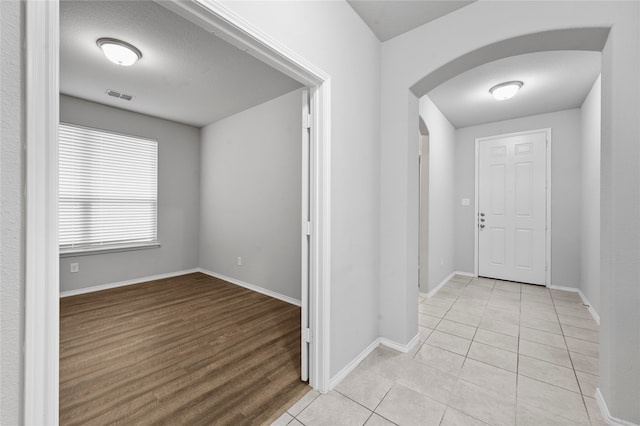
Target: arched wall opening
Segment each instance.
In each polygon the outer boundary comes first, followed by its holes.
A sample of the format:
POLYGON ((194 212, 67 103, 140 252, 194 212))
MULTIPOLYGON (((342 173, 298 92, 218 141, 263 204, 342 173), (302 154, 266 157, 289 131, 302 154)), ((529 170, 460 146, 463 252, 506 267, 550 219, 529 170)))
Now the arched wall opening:
MULTIPOLYGON (((414 160, 417 150, 415 132, 420 96, 457 73, 483 63, 521 53, 550 50, 601 50, 602 54, 601 261, 601 293, 600 382, 599 395, 611 416, 636 423, 640 421, 639 395, 640 371, 629 375, 629 367, 636 364, 640 351, 640 315, 637 310, 640 294, 636 284, 640 279, 640 271, 637 260, 640 256, 640 227, 634 217, 640 216, 640 150, 637 145, 640 129, 637 118, 640 114, 640 34, 638 23, 640 7, 634 3, 583 2, 578 11, 568 3, 478 2, 436 21, 383 44, 382 62, 381 187, 381 223, 380 314, 379 328, 382 337, 407 344, 417 335, 416 278, 418 243, 418 168, 414 160), (447 40, 447 49, 442 49, 442 40, 447 40), (624 295, 635 302, 625 303, 624 295)), ((432 151, 436 143, 436 130, 430 122, 431 117, 422 115, 430 132, 432 151)), ((453 197, 443 200, 441 207, 444 211, 453 206, 453 197)), ((442 257, 446 265, 448 253, 444 249, 442 257)), ((429 220, 437 229, 436 217, 429 220)), ((430 273, 436 267, 430 264, 430 273)))

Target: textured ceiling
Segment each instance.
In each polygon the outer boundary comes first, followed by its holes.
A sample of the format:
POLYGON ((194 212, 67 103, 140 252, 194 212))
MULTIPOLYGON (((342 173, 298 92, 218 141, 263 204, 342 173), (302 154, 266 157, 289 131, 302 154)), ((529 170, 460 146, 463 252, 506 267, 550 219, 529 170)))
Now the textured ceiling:
POLYGON ((376 35, 380 41, 385 41, 425 24, 467 5, 474 2, 470 1, 449 0, 445 1, 425 0, 346 0, 351 6, 376 35))
POLYGON ((200 127, 249 108, 301 87, 301 84, 152 1, 62 1, 60 5, 60 93, 108 105, 200 127), (117 38, 134 45, 142 51, 142 60, 130 67, 120 67, 108 61, 95 43, 101 37, 117 38), (108 89, 136 96, 132 101, 113 98, 104 93, 108 89))
POLYGON ((600 72, 601 66, 601 52, 585 51, 548 51, 515 56, 487 63, 457 75, 429 92, 429 97, 453 125, 457 128, 580 107, 600 72), (515 97, 504 101, 497 101, 488 93, 491 87, 502 82, 520 79, 525 84, 515 97))

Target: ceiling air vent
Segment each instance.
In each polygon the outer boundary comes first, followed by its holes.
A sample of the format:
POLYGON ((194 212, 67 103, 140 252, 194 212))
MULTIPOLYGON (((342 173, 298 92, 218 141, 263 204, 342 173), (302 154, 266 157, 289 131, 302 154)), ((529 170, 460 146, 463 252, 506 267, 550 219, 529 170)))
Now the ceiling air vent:
POLYGON ((114 97, 128 101, 134 100, 134 96, 126 94, 121 93, 111 89, 107 89, 106 94, 112 97, 114 97))

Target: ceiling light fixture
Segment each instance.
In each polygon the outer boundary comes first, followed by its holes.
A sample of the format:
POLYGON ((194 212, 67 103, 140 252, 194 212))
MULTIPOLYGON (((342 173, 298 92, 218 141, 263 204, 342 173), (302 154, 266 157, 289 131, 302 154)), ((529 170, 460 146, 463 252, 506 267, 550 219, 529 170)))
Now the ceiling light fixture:
POLYGON ((504 100, 509 99, 516 95, 516 94, 523 85, 523 81, 509 81, 493 86, 489 91, 493 97, 497 100, 504 100))
POLYGON ((96 42, 103 52, 106 57, 112 62, 120 66, 131 66, 143 56, 139 49, 132 45, 123 41, 111 38, 100 38, 96 42))

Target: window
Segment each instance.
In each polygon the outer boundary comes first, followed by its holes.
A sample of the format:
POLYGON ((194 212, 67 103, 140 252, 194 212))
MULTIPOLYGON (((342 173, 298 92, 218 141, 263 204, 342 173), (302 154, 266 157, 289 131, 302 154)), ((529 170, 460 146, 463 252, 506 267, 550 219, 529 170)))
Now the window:
POLYGON ((59 241, 60 254, 76 253, 157 245, 157 141, 62 123, 59 128, 59 241))

